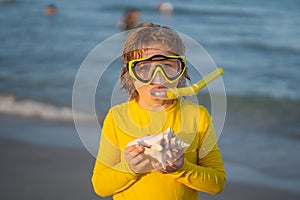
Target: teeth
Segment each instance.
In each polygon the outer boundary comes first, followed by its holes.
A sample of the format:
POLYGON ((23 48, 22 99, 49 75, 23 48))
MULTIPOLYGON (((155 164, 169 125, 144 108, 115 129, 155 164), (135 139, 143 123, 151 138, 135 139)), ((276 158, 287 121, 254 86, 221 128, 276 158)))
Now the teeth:
POLYGON ((174 135, 174 131, 169 126, 168 129, 164 132, 151 136, 147 136, 139 138, 131 142, 126 146, 129 146, 139 144, 144 146, 145 148, 146 146, 144 153, 150 156, 155 159, 162 164, 162 166, 165 170, 168 163, 172 163, 176 157, 176 153, 183 149, 188 147, 189 145, 174 135))

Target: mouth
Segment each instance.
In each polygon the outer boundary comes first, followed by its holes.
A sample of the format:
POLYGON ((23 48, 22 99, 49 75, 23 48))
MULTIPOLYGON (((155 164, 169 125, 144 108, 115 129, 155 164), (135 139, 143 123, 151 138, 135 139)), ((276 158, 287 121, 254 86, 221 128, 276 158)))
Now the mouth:
POLYGON ((151 91, 161 89, 163 89, 168 88, 162 85, 152 85, 151 91))
POLYGON ((156 98, 154 94, 153 96, 153 94, 161 93, 159 91, 163 90, 161 89, 166 89, 168 88, 162 85, 152 85, 152 87, 150 91, 151 96, 156 98))
POLYGON ((166 88, 167 89, 169 89, 165 86, 161 85, 152 85, 152 87, 150 91, 151 96, 155 98, 158 96, 156 95, 162 96, 160 95, 161 91, 164 91, 163 93, 165 93, 166 88))

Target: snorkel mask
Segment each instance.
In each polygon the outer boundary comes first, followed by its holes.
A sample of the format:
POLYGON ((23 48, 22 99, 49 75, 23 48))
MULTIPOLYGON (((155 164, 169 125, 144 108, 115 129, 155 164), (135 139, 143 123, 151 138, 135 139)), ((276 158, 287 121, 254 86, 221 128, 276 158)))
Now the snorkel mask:
MULTIPOLYGON (((159 55, 155 55, 149 58, 147 58, 137 59, 129 61, 127 65, 129 72, 130 75, 137 81, 144 85, 148 85, 153 82, 153 81, 157 76, 162 75, 164 79, 166 81, 170 83, 173 83, 177 81, 181 78, 184 73, 186 69, 186 62, 183 56, 169 56, 159 55)), ((164 81, 159 82, 161 83, 164 82, 164 81)))

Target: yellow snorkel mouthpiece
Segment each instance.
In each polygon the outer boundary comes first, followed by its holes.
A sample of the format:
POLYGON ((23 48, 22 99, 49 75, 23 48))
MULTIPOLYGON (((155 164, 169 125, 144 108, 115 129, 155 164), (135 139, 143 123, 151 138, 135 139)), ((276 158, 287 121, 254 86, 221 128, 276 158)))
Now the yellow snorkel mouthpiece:
POLYGON ((217 68, 217 69, 209 74, 201 80, 194 84, 190 86, 181 88, 173 88, 159 89, 151 91, 151 95, 157 98, 162 99, 175 99, 181 96, 191 96, 196 94, 203 88, 211 82, 223 74, 224 72, 222 68, 217 68))

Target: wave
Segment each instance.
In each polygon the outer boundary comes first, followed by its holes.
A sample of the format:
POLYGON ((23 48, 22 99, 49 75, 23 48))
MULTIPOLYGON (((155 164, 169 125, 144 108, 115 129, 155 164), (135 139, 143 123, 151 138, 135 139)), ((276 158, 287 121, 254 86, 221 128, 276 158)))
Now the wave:
MULTIPOLYGON (((35 118, 39 118, 48 120, 63 121, 72 121, 73 119, 72 107, 63 106, 59 106, 53 105, 46 103, 37 101, 30 99, 22 99, 18 97, 12 95, 0 94, 0 113, 21 116, 35 118)), ((90 117, 87 113, 79 111, 78 112, 78 118, 84 120, 88 120, 90 117)))
POLYGON ((15 0, 0 0, 0 5, 11 5, 12 3, 12 5, 17 3, 17 1, 15 0))
MULTIPOLYGON (((276 98, 267 96, 241 95, 227 94, 227 110, 226 119, 230 127, 240 128, 242 130, 247 130, 264 131, 292 137, 298 139, 300 138, 299 130, 300 126, 300 101, 286 98, 276 98)), ((73 121, 73 112, 71 107, 65 106, 58 106, 30 99, 26 98, 20 98, 13 95, 0 94, 0 113, 33 118, 38 118, 47 120, 64 121, 73 121)), ((210 96, 206 93, 198 94, 199 103, 210 109, 210 96)), ((87 121, 91 120, 91 115, 82 111, 76 111, 77 119, 87 121)), ((105 104, 104 106, 103 104, 96 110, 100 110, 109 105, 105 104)), ((99 119, 101 122, 103 116, 98 112, 99 119)))
POLYGON ((267 51, 271 51, 281 53, 285 53, 298 54, 300 53, 300 49, 298 47, 294 47, 290 45, 278 45, 262 43, 263 42, 250 41, 252 42, 241 42, 241 45, 246 46, 244 47, 250 48, 256 50, 267 51))
MULTIPOLYGON (((300 138, 300 102, 298 99, 280 98, 276 98, 266 95, 262 96, 251 94, 240 95, 227 93, 227 106, 226 121, 225 126, 227 126, 235 132, 242 133, 264 133, 273 135, 277 134, 278 135, 289 137, 299 140, 300 138)), ((198 94, 199 103, 205 105, 209 110, 211 105, 210 98, 209 94, 205 94, 201 93, 203 94, 198 94)))
POLYGON ((230 39, 226 38, 226 39, 223 38, 218 40, 216 39, 213 41, 209 41, 209 45, 220 48, 231 47, 235 46, 237 47, 241 47, 254 50, 257 51, 268 52, 283 53, 287 54, 298 55, 300 52, 300 48, 294 45, 295 46, 288 44, 270 44, 265 42, 265 41, 254 40, 250 40, 242 39, 244 40, 236 39, 230 39))
POLYGON ((221 6, 217 7, 213 6, 206 6, 200 5, 202 6, 196 5, 183 5, 179 7, 176 7, 175 10, 176 14, 187 15, 206 16, 214 16, 241 17, 251 17, 255 16, 255 13, 251 12, 248 8, 248 10, 244 9, 241 7, 231 7, 221 6))
MULTIPOLYGON (((174 12, 175 14, 189 16, 187 15, 196 16, 227 16, 246 17, 250 17, 255 16, 254 10, 244 9, 241 7, 222 6, 220 7, 203 5, 193 4, 186 4, 178 3, 178 2, 173 5, 174 7, 174 12)), ((119 12, 123 12, 128 9, 133 8, 135 8, 139 10, 143 13, 152 13, 159 12, 159 3, 155 4, 150 5, 152 6, 140 4, 130 5, 126 4, 110 5, 102 6, 98 8, 99 11, 112 12, 110 11, 119 12)))
POLYGON ((300 102, 299 100, 284 98, 276 98, 265 96, 252 96, 228 96, 228 115, 230 123, 236 127, 240 127, 240 129, 249 132, 262 132, 267 133, 273 135, 280 135, 285 137, 289 137, 293 139, 300 140, 300 102))

